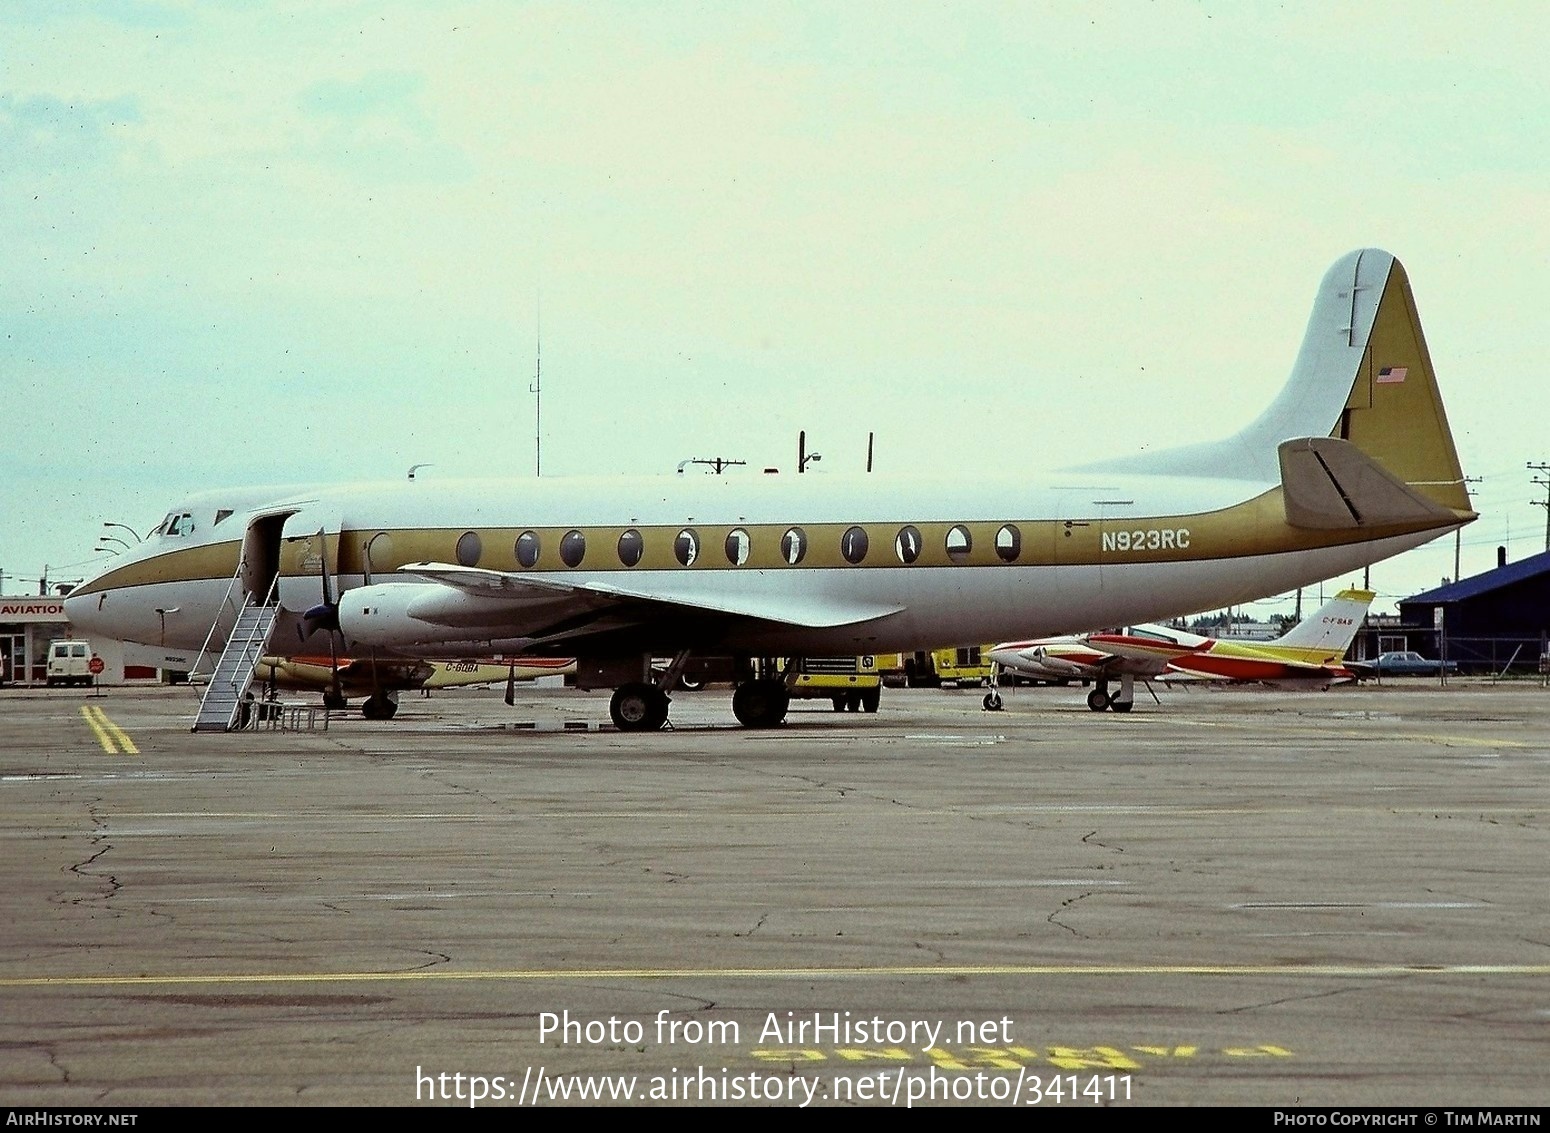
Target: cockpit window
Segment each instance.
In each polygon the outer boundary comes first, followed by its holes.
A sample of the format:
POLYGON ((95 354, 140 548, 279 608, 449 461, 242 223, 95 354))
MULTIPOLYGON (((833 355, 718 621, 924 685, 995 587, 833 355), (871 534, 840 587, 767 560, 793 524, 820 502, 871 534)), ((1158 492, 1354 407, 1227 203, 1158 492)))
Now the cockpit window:
POLYGON ((167 536, 182 536, 191 534, 195 528, 192 514, 175 512, 168 515, 153 534, 161 534, 167 536))

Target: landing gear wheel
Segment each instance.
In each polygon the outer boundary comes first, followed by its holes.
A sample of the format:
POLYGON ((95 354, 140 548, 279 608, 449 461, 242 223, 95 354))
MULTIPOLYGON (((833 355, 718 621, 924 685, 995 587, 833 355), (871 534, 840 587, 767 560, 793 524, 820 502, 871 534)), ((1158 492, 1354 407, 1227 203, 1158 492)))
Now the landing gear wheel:
POLYGON ((622 731, 651 731, 660 730, 666 722, 670 703, 667 695, 654 685, 638 682, 621 685, 613 694, 610 704, 610 715, 616 727, 622 731))
POLYGON ((389 720, 394 717, 398 708, 398 704, 386 697, 374 695, 363 702, 361 710, 364 718, 371 720, 389 720))
POLYGON ((782 722, 789 707, 789 695, 782 680, 758 679, 739 684, 733 695, 733 713, 740 723, 749 728, 774 727, 782 722))
POLYGON ((991 691, 985 695, 982 701, 982 707, 988 711, 998 711, 1002 709, 1003 705, 1002 699, 997 692, 991 691))
POLYGON ((336 694, 331 691, 325 691, 322 697, 324 708, 337 711, 346 709, 348 705, 347 699, 341 694, 336 694))
POLYGON ((677 685, 678 688, 685 691, 698 691, 704 688, 704 681, 699 675, 693 675, 683 674, 678 678, 677 685))
POLYGON ((1106 690, 1100 687, 1090 691, 1087 697, 1087 704, 1090 710, 1097 712, 1102 712, 1110 706, 1110 699, 1106 690))
POLYGON ((1109 709, 1114 712, 1122 713, 1126 713, 1130 712, 1133 706, 1133 701, 1124 702, 1118 701, 1112 701, 1109 705, 1109 709))

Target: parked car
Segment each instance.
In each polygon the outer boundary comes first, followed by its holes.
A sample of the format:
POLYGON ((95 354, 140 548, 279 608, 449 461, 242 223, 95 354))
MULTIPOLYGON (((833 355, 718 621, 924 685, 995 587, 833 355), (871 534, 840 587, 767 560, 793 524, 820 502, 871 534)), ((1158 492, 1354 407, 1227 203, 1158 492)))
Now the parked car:
POLYGON ((1362 662, 1347 661, 1345 666, 1361 677, 1380 676, 1435 676, 1442 672, 1455 673, 1458 667, 1455 662, 1447 662, 1426 658, 1414 651, 1396 651, 1380 654, 1376 661, 1362 662))

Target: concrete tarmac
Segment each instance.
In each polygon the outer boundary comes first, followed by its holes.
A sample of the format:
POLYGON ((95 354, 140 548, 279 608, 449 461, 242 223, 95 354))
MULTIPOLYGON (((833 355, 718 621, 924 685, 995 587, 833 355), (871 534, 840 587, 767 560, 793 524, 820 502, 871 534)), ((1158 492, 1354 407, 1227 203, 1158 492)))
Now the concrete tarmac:
POLYGON ((1550 692, 1537 682, 1507 683, 1403 681, 1303 694, 1247 689, 1141 690, 1130 715, 1088 712, 1082 688, 1007 690, 1003 712, 982 712, 978 690, 887 690, 875 716, 798 701, 782 728, 753 732, 735 726, 726 689, 675 695, 671 730, 649 735, 611 731, 605 693, 520 689, 513 709, 496 689, 406 694, 392 723, 335 714, 326 730, 191 734, 195 703, 188 689, 0 692, 0 1043, 0 1104, 12 1106, 613 1104, 1342 1106, 1539 1107, 1550 1101, 1550 692))

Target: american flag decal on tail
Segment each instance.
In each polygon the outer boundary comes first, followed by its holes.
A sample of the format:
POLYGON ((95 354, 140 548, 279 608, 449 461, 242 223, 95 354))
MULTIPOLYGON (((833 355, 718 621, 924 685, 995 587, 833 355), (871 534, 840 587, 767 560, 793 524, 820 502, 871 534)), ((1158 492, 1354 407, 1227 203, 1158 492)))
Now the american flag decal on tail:
POLYGON ((1380 384, 1395 384, 1404 382, 1407 375, 1407 367, 1383 367, 1378 371, 1376 382, 1380 384))

